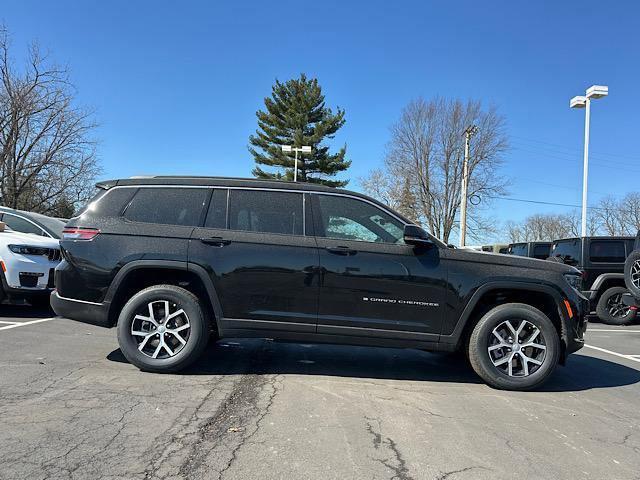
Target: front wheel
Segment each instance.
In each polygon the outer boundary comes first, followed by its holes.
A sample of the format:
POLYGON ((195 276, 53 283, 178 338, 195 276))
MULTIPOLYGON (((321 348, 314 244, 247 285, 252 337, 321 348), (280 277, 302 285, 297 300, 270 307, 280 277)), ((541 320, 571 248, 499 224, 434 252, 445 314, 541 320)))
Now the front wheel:
POLYGON ((117 330, 120 348, 127 360, 142 370, 151 372, 164 373, 178 372, 190 365, 200 357, 207 345, 210 334, 210 326, 197 297, 187 290, 173 285, 157 285, 145 289, 134 295, 123 308, 119 316, 117 330))
POLYGON ((606 324, 615 325, 627 325, 632 323, 636 316, 636 311, 623 303, 622 295, 629 292, 625 287, 613 287, 606 290, 599 299, 596 308, 596 312, 599 319, 606 324))
POLYGON ((498 306, 486 313, 474 327, 468 344, 469 360, 475 372, 489 385, 495 388, 510 390, 531 390, 541 385, 554 370, 559 360, 561 347, 558 332, 550 319, 539 310, 526 304, 511 303, 498 306))

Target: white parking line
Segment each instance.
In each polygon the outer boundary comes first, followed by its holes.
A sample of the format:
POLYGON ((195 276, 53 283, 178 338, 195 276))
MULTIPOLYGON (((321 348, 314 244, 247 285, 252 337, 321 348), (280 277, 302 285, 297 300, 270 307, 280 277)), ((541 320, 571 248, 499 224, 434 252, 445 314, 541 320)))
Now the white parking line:
POLYGON ((596 350, 605 353, 640 363, 640 358, 636 358, 634 357, 638 357, 638 355, 627 355, 616 352, 602 348, 590 345, 585 344, 584 347, 596 350))
POLYGON ((0 324, 16 324, 21 322, 14 322, 4 321, 0 321, 0 324))
POLYGON ((56 319, 56 317, 50 317, 52 318, 47 318, 29 321, 27 322, 17 323, 13 323, 15 324, 0 327, 0 331, 2 330, 6 330, 19 327, 44 322, 56 319))
POLYGON ((588 329, 587 332, 606 332, 627 333, 640 333, 640 330, 636 330, 618 329, 588 329))

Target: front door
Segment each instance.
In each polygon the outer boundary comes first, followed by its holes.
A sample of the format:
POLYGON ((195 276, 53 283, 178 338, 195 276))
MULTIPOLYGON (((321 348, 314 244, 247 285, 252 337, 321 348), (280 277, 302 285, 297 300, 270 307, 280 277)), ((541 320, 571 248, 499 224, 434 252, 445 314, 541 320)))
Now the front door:
POLYGON ((445 295, 446 267, 441 263, 438 246, 414 248, 403 243, 403 222, 375 204, 355 197, 327 194, 314 194, 312 197, 316 232, 320 258, 321 282, 318 318, 318 333, 323 333, 424 341, 437 341, 442 326, 445 295))
POLYGON ((290 192, 235 188, 229 189, 215 188, 213 193, 204 226, 194 231, 189 247, 189 261, 200 265, 208 270, 220 302, 223 316, 221 323, 224 330, 259 330, 266 337, 269 330, 304 332, 315 332, 317 316, 318 288, 318 256, 315 238, 307 234, 304 194, 297 192, 290 192))

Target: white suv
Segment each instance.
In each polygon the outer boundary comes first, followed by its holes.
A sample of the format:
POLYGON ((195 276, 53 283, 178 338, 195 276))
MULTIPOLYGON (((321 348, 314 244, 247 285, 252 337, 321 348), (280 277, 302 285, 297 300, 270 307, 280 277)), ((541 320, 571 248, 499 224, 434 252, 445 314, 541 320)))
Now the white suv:
POLYGON ((49 306, 49 295, 53 288, 54 270, 61 259, 59 240, 51 238, 13 231, 0 222, 0 302, 6 299, 27 299, 32 305, 49 306))

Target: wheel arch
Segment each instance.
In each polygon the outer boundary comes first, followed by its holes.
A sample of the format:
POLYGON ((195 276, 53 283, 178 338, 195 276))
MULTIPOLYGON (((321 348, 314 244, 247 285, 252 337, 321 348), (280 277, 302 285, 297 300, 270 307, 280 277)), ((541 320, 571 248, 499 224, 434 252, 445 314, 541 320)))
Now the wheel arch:
POLYGON ((441 336, 441 342, 453 344, 457 350, 466 344, 475 325, 484 314, 496 306, 506 303, 523 303, 537 308, 550 318, 557 330, 561 341, 562 348, 561 361, 564 360, 566 347, 568 343, 568 328, 566 324, 565 312, 563 304, 564 297, 558 290, 549 285, 537 283, 515 282, 492 282, 483 285, 476 290, 466 305, 454 330, 450 336, 441 336))
POLYGON ((156 284, 169 283, 184 287, 203 301, 205 309, 213 318, 213 323, 219 335, 221 332, 220 321, 222 317, 222 312, 218 296, 212 281, 203 267, 182 261, 158 260, 136 260, 128 263, 119 270, 106 293, 104 303, 108 305, 107 319, 110 325, 114 326, 117 322, 117 318, 121 309, 132 294, 145 288, 156 284))

